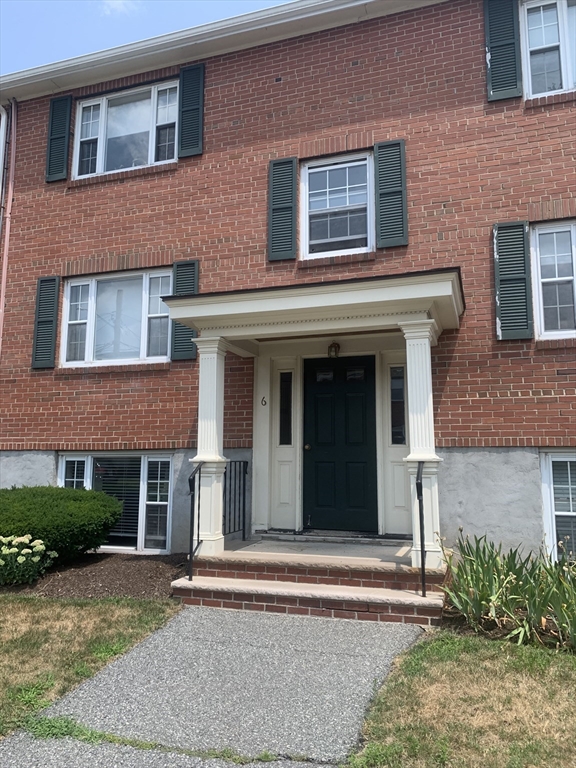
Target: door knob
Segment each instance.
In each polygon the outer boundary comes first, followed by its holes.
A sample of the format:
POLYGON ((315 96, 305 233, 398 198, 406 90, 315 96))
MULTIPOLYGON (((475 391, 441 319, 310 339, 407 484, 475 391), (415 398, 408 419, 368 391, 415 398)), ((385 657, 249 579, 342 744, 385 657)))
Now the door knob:
POLYGON ((308 451, 311 450, 311 445, 309 444, 305 444, 304 449, 308 451))

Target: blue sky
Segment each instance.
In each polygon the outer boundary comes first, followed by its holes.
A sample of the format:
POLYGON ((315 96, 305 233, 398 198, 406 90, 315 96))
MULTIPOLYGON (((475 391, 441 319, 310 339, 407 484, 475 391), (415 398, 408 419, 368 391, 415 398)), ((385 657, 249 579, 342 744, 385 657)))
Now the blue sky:
POLYGON ((289 0, 0 0, 0 73, 5 74, 97 51, 116 46, 281 4, 289 0))

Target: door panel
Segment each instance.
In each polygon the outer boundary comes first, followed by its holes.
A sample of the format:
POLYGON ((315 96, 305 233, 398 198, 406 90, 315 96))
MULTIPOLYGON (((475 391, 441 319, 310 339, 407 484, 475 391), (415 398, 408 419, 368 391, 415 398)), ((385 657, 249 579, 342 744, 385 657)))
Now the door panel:
POLYGON ((350 530, 376 533, 378 529, 376 463, 375 389, 375 357, 354 357, 350 358, 308 360, 304 361, 304 430, 303 493, 304 527, 334 530, 350 530))

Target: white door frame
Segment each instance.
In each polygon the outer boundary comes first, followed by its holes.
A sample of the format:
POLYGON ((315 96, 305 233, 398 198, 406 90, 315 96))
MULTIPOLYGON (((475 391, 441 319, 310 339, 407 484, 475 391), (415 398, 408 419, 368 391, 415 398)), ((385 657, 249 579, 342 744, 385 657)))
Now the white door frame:
POLYGON ((404 459, 408 454, 408 445, 390 446, 390 400, 388 372, 391 365, 405 365, 405 344, 401 333, 358 336, 341 336, 269 342, 261 344, 256 362, 254 408, 254 485, 252 519, 254 532, 275 528, 300 531, 303 526, 302 503, 303 387, 303 359, 327 357, 327 346, 333 341, 340 344, 340 356, 375 356, 375 390, 378 520, 378 534, 384 534, 387 528, 386 511, 394 500, 405 500, 406 534, 411 531, 409 480, 404 459), (279 446, 279 374, 283 371, 291 371, 293 375, 292 408, 292 445, 279 446), (391 460, 398 466, 395 478, 388 467, 391 460), (401 488, 389 488, 394 481, 401 483, 401 488))

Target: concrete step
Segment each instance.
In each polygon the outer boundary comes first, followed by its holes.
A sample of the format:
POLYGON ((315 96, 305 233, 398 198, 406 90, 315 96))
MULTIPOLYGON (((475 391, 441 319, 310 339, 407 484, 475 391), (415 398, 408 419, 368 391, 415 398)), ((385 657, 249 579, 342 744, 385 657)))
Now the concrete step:
MULTIPOLYGON (((248 552, 240 550, 225 552, 217 556, 202 556, 195 558, 194 571, 195 576, 227 579, 244 579, 303 584, 332 585, 351 587, 417 591, 422 583, 420 570, 399 562, 371 557, 341 557, 312 554, 248 552)), ((427 590, 438 593, 445 575, 443 570, 426 569, 427 590)))
POLYGON ((317 531, 309 533, 304 533, 265 531, 259 531, 257 535, 263 541, 287 541, 303 543, 303 542, 312 543, 321 542, 335 544, 347 544, 392 547, 412 545, 412 538, 394 538, 379 536, 364 536, 360 534, 343 532, 340 534, 332 532, 327 532, 317 531))
POLYGON ((173 595, 186 604, 224 608, 349 619, 411 623, 426 627, 440 624, 443 601, 443 595, 434 592, 425 598, 413 591, 332 584, 304 583, 270 580, 194 576, 193 582, 184 577, 172 582, 173 595))

